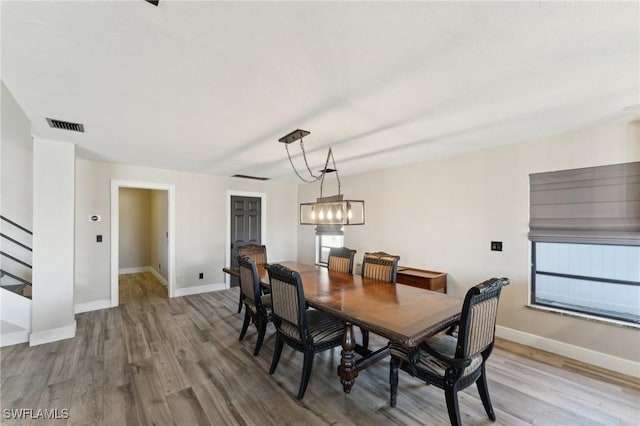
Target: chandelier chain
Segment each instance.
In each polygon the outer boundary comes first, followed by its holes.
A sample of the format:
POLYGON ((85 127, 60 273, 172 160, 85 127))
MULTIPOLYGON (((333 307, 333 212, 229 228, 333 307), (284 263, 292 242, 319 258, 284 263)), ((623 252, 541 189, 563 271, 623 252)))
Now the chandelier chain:
POLYGON ((325 162, 324 168, 319 176, 314 175, 308 163, 304 146, 303 138, 300 138, 299 142, 304 160, 305 166, 312 179, 308 179, 301 174, 296 168, 294 164, 288 147, 289 143, 285 143, 285 147, 289 161, 293 170, 300 180, 306 183, 313 183, 320 180, 320 197, 323 198, 323 191, 324 179, 329 166, 329 160, 331 160, 333 168, 336 174, 338 189, 338 195, 341 195, 341 184, 338 171, 331 147, 329 148, 325 162))
POLYGON ((308 183, 312 183, 317 182, 320 178, 321 180, 322 176, 317 176, 313 175, 313 174, 309 168, 306 157, 303 145, 301 144, 304 159, 310 174, 313 179, 311 180, 307 179, 300 174, 293 163, 288 147, 288 144, 285 144, 286 151, 291 165, 293 169, 296 174, 303 182, 308 183))

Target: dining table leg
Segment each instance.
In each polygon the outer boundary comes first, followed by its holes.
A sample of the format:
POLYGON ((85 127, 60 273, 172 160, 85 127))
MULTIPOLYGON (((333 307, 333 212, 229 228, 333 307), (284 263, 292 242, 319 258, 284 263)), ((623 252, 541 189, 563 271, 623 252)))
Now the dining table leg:
POLYGON ((341 362, 338 368, 338 373, 345 393, 350 393, 351 388, 353 385, 358 374, 358 370, 356 367, 355 354, 354 350, 356 347, 356 341, 352 323, 344 322, 344 330, 342 340, 341 362))

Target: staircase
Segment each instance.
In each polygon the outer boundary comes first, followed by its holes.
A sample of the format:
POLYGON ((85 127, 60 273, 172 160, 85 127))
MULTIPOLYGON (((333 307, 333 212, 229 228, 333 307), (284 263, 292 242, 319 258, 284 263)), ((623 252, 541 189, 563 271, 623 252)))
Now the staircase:
POLYGON ((31 328, 32 267, 31 263, 32 255, 32 232, 20 225, 0 215, 1 230, 0 235, 0 347, 21 343, 29 341, 29 336, 31 328))

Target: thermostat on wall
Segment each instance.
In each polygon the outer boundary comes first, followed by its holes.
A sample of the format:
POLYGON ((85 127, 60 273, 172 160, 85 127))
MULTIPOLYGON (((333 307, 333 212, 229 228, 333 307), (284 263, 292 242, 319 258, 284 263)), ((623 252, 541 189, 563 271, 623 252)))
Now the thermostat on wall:
POLYGON ((102 216, 100 215, 89 215, 89 220, 92 222, 101 222, 102 220, 102 216))

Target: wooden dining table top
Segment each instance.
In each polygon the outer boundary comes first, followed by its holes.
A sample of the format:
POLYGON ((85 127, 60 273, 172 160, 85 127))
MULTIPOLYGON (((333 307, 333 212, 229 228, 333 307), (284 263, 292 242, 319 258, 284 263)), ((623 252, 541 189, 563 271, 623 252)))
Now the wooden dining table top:
MULTIPOLYGON (((362 327, 391 340, 408 346, 415 346, 434 334, 446 328, 459 320, 463 299, 453 296, 406 285, 390 283, 341 272, 331 271, 323 267, 292 262, 279 262, 283 265, 300 273, 307 303, 314 308, 324 311, 343 321, 362 327)), ((269 280, 267 270, 262 266, 258 266, 258 272, 262 284, 268 286, 269 280)), ((235 274, 239 272, 231 268, 225 268, 225 272, 235 274)))

